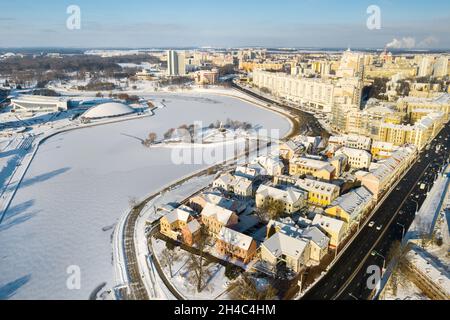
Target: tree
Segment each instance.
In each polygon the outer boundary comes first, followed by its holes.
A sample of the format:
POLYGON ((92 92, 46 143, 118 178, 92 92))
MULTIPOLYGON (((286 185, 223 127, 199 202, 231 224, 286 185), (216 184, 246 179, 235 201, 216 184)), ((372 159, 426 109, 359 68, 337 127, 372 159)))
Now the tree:
POLYGON ((155 143, 155 142, 157 138, 157 134, 153 132, 149 133, 148 137, 143 142, 144 146, 148 147, 154 143, 155 143))
POLYGON ((161 253, 160 263, 164 266, 169 268, 170 277, 172 278, 173 276, 173 271, 172 269, 174 264, 179 258, 177 251, 168 249, 169 248, 165 248, 161 253))
POLYGON ((129 197, 129 204, 132 209, 136 209, 139 205, 140 204, 139 200, 135 197, 131 197, 130 199, 129 197))
POLYGON ((266 87, 261 87, 260 90, 263 94, 264 93, 269 94, 271 91, 266 87))
POLYGON ((199 254, 192 253, 191 252, 187 263, 187 267, 190 272, 188 280, 190 280, 196 287, 197 292, 201 292, 206 284, 206 282, 210 275, 210 273, 207 267, 207 263, 205 249, 213 242, 208 232, 204 226, 200 229, 200 235, 198 240, 196 244, 199 254))
POLYGON ((164 139, 168 139, 172 138, 173 134, 176 131, 174 130, 176 129, 172 128, 170 129, 165 133, 164 134, 164 139))
POLYGON ((394 260, 398 260, 393 269, 391 276, 389 280, 389 284, 392 289, 394 295, 397 295, 398 284, 400 281, 401 273, 406 272, 405 264, 406 260, 406 255, 410 249, 409 244, 403 247, 400 241, 395 241, 391 246, 387 254, 386 259, 386 263, 389 263, 394 260))
POLYGON ((244 273, 235 281, 230 284, 228 288, 229 294, 232 300, 274 300, 277 295, 277 291, 271 284, 267 284, 259 288, 258 287, 255 279, 251 277, 248 273, 244 273))
POLYGON ((255 213, 262 222, 266 222, 271 219, 276 219, 280 217, 284 212, 284 206, 282 202, 278 200, 272 200, 274 201, 266 200, 263 206, 259 208, 256 209, 255 213))

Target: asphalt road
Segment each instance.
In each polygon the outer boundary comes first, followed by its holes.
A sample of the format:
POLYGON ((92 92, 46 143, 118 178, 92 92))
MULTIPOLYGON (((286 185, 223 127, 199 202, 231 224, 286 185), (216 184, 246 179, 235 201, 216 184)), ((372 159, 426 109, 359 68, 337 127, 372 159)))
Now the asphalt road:
POLYGON ((263 96, 259 95, 252 91, 240 86, 233 82, 230 82, 232 87, 244 93, 256 98, 269 104, 275 105, 283 109, 291 114, 293 119, 294 125, 294 131, 290 137, 286 137, 289 139, 296 136, 302 132, 308 135, 313 136, 329 136, 329 134, 321 125, 315 117, 311 114, 294 107, 283 105, 275 101, 263 96))
POLYGON ((407 231, 414 218, 416 212, 426 198, 427 189, 431 187, 443 165, 449 162, 450 150, 450 126, 448 123, 438 136, 431 142, 429 150, 424 150, 420 153, 418 161, 414 163, 406 174, 377 210, 370 221, 375 221, 375 226, 371 228, 366 224, 358 235, 327 273, 303 298, 307 300, 352 299, 366 299, 370 298, 373 290, 368 288, 367 281, 372 273, 368 273, 368 267, 372 265, 383 266, 384 260, 395 241, 401 240, 404 230, 403 225, 407 231), (428 187, 420 191, 420 186, 424 182, 428 187), (435 147, 442 144, 441 150, 437 153, 435 147), (381 230, 376 229, 381 226, 381 230), (375 251, 375 255, 370 254, 375 251))

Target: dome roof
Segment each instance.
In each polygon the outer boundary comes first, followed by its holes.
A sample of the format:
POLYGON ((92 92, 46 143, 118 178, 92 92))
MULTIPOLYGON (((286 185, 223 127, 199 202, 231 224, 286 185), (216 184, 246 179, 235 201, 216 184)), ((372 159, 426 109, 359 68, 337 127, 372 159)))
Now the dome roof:
POLYGON ((129 106, 125 104, 116 102, 107 102, 109 103, 104 103, 90 109, 82 115, 83 117, 93 119, 111 117, 115 117, 130 114, 135 112, 135 110, 129 106))

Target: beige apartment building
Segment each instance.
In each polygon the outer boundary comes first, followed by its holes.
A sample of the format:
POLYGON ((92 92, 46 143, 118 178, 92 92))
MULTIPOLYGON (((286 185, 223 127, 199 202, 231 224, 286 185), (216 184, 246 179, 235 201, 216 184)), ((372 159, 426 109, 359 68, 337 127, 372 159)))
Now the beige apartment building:
POLYGON ((401 148, 397 151, 389 158, 380 163, 377 167, 367 173, 368 172, 361 172, 356 176, 361 182, 362 186, 366 187, 373 195, 375 201, 378 201, 401 176, 409 168, 417 153, 417 148, 413 145, 401 148))
POLYGON ((260 88, 267 88, 275 96, 296 102, 309 105, 319 111, 330 112, 332 107, 335 102, 360 104, 362 84, 358 79, 344 79, 336 80, 324 79, 302 78, 282 73, 277 73, 258 70, 253 71, 253 84, 260 88))

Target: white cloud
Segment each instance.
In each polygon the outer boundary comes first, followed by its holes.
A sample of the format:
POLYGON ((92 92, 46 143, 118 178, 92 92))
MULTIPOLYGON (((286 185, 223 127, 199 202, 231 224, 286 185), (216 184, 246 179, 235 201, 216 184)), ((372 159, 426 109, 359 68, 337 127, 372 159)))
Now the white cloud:
POLYGON ((416 43, 416 42, 415 38, 411 37, 404 37, 399 40, 400 39, 395 38, 385 46, 388 48, 403 49, 410 49, 415 47, 416 43))
POLYGON ((419 41, 418 47, 423 48, 432 48, 436 46, 439 42, 439 40, 437 37, 433 36, 428 36, 420 42, 419 41))

